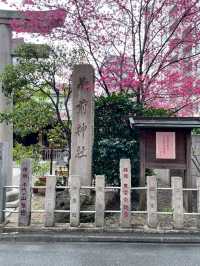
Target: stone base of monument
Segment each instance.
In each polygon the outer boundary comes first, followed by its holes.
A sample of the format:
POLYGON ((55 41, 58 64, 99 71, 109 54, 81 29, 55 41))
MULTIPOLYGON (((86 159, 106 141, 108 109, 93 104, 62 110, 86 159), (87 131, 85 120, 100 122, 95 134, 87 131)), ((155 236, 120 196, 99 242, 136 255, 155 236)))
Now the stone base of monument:
MULTIPOLYGON (((81 211, 95 211, 95 193, 94 191, 89 194, 80 193, 80 202, 81 208, 80 206, 81 211)), ((67 191, 57 191, 56 194, 56 210, 69 210, 70 208, 70 199, 69 192, 67 191)), ((118 193, 115 191, 106 191, 105 194, 105 203, 106 209, 110 209, 108 210, 119 208, 118 199, 118 193)), ((80 222, 83 223, 94 223, 95 215, 95 213, 81 213, 80 216, 80 222)), ((56 213, 55 216, 55 222, 58 223, 69 223, 69 213, 56 213)))

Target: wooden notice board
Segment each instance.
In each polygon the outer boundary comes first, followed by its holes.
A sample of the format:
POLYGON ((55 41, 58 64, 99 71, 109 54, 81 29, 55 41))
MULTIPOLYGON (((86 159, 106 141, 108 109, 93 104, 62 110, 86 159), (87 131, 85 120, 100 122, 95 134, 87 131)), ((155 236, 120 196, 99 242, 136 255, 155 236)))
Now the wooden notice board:
MULTIPOLYGON (((148 169, 169 169, 175 171, 183 172, 184 184, 185 188, 191 188, 192 184, 191 183, 191 132, 193 128, 200 128, 200 118, 188 117, 130 117, 130 124, 132 128, 136 128, 139 130, 140 152, 140 185, 141 187, 145 186, 146 181, 145 170, 148 169)), ((188 206, 191 206, 191 193, 188 192, 188 206)), ((141 206, 142 206, 145 198, 141 192, 142 196, 142 202, 141 206)))
POLYGON ((175 147, 176 141, 175 142, 176 132, 156 132, 156 159, 176 159, 176 154, 175 150, 176 146, 175 147))
POLYGON ((146 168, 167 169, 186 169, 186 147, 187 137, 186 139, 187 134, 190 134, 190 130, 186 132, 180 129, 167 130, 163 131, 163 129, 144 129, 146 130, 141 130, 140 147, 144 146, 143 151, 140 152, 141 159, 145 161, 146 168))

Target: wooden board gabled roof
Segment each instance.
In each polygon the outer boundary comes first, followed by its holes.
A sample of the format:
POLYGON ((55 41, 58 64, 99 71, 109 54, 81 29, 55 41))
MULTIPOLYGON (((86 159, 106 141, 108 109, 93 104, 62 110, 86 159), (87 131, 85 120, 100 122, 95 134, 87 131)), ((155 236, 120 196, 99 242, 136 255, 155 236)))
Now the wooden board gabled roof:
POLYGON ((191 128, 189 129, 196 128, 200 128, 200 118, 196 117, 131 117, 129 118, 131 126, 132 127, 151 128, 191 128))

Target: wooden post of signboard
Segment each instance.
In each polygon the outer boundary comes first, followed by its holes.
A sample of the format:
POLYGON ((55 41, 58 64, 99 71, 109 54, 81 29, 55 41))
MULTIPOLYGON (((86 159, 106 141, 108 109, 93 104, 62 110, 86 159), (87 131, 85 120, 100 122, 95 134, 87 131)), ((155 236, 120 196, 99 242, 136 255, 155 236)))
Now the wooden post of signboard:
MULTIPOLYGON (((191 169, 191 131, 188 131, 186 134, 186 163, 185 180, 185 187, 188 188, 192 188, 192 184, 191 169)), ((186 207, 187 211, 192 212, 192 191, 188 191, 184 193, 184 201, 187 205, 186 207)))
POLYGON ((196 178, 197 192, 197 214, 198 212, 197 221, 197 226, 200 227, 200 177, 198 177, 196 178))
MULTIPOLYGON (((145 132, 141 131, 140 137, 141 135, 140 142, 140 176, 139 183, 140 187, 145 187, 146 182, 145 173, 146 166, 145 158, 146 160, 145 151, 145 138, 146 140, 145 132)), ((139 202, 140 210, 144 210, 146 205, 146 194, 144 190, 140 190, 139 202)))

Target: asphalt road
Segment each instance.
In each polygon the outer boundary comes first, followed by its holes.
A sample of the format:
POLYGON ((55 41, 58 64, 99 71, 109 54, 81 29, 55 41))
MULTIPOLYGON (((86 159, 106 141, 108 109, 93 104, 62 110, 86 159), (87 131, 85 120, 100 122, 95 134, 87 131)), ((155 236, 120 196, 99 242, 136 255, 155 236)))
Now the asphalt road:
POLYGON ((99 266, 134 266, 132 265, 141 266, 189 266, 200 266, 200 245, 182 245, 150 244, 115 243, 36 243, 0 243, 0 266, 53 266, 99 266))

